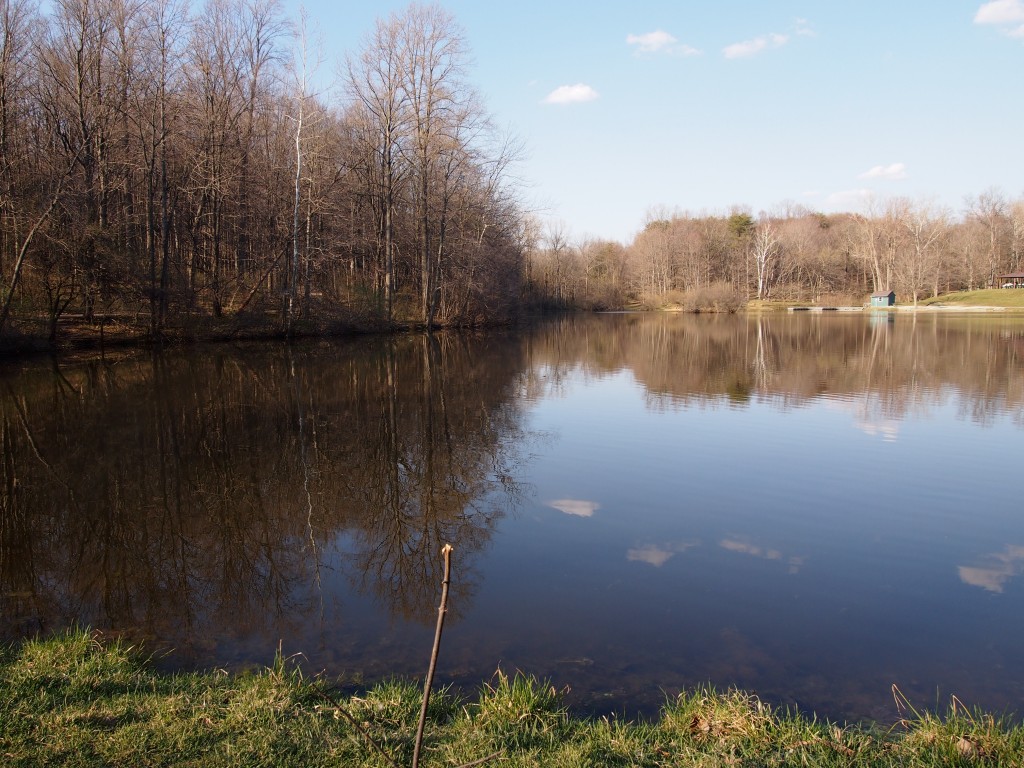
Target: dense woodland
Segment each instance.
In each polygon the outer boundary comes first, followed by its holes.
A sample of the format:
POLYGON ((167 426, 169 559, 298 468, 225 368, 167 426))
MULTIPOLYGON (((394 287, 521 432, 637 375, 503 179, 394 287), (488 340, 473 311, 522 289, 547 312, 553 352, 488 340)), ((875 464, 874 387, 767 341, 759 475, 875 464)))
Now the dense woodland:
POLYGON ((302 20, 287 20, 274 0, 212 0, 195 9, 175 0, 56 0, 45 17, 30 0, 3 0, 0 64, 0 274, 4 300, 0 331, 14 317, 46 317, 53 335, 63 314, 141 316, 154 334, 184 318, 274 314, 287 329, 302 318, 412 320, 431 325, 503 318, 518 299, 523 219, 506 176, 513 148, 495 129, 465 77, 467 47, 454 18, 438 7, 412 6, 370 29, 360 49, 341 62, 323 62, 302 20), (333 75, 339 84, 318 94, 312 84, 333 75))
POLYGON ((721 215, 653 215, 631 243, 574 240, 561 225, 543 227, 524 205, 510 169, 520 155, 516 141, 496 128, 469 80, 467 42, 455 19, 438 6, 411 5, 368 30, 359 49, 327 62, 303 19, 287 19, 275 0, 213 0, 192 6, 185 0, 53 0, 45 15, 33 0, 0 0, 0 336, 34 335, 56 341, 64 320, 101 324, 115 319, 157 337, 174 328, 258 321, 289 333, 301 327, 329 330, 370 324, 467 325, 506 321, 522 309, 680 305, 692 309, 735 309, 749 298, 860 301, 872 290, 896 289, 906 301, 948 289, 989 286, 1006 272, 1020 270, 1024 235, 1024 203, 993 189, 970 199, 958 214, 921 201, 884 200, 858 214, 825 215, 797 208, 757 215, 740 208, 721 215))
POLYGON ((1000 276, 1024 269, 1024 199, 1010 200, 999 190, 991 189, 965 200, 964 210, 955 213, 931 202, 897 198, 871 201, 862 212, 825 215, 793 204, 755 216, 742 207, 725 214, 653 214, 629 246, 598 240, 572 244, 563 229, 552 227, 545 234, 545 247, 531 258, 528 275, 552 304, 597 307, 681 305, 684 309, 736 309, 751 299, 778 299, 861 305, 870 293, 894 290, 904 303, 954 290, 1000 287, 1000 276))

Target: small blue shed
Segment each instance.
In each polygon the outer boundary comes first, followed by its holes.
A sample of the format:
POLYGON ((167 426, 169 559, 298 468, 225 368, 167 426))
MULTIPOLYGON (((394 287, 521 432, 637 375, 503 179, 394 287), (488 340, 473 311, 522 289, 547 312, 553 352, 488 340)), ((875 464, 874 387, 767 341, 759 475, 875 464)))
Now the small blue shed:
POLYGON ((890 307, 895 305, 895 300, 896 296, 894 291, 890 291, 888 292, 883 292, 873 293, 871 296, 870 307, 890 307))

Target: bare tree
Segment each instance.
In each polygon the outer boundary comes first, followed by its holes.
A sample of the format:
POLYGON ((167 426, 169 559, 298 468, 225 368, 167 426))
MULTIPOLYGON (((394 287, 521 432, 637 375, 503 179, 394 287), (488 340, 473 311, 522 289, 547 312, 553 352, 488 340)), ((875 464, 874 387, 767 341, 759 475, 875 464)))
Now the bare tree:
POLYGON ((378 20, 373 31, 364 42, 359 56, 348 60, 346 71, 346 89, 358 107, 358 115, 362 118, 357 136, 366 142, 366 154, 374 159, 368 169, 367 185, 378 213, 378 267, 385 318, 392 319, 396 277, 396 213, 400 186, 406 174, 406 167, 401 160, 400 147, 407 133, 408 117, 408 93, 401 87, 403 63, 401 59, 400 42, 403 22, 394 15, 386 21, 378 20))
POLYGON ((32 5, 26 0, 0 0, 0 239, 0 279, 9 284, 11 276, 6 271, 21 247, 24 211, 29 201, 29 166, 34 149, 27 141, 31 116, 30 106, 36 81, 32 52, 38 42, 39 19, 32 5))
POLYGON ((986 284, 994 287, 997 274, 1008 260, 1005 256, 1010 229, 1007 202, 1002 192, 995 188, 991 188, 972 198, 968 198, 966 218, 977 223, 982 240, 985 259, 984 265, 986 284))
POLYGON ((467 98, 463 72, 467 51, 462 32, 452 15, 437 5, 423 6, 413 4, 408 7, 402 17, 401 51, 403 71, 402 87, 410 119, 411 141, 404 148, 408 154, 414 180, 413 195, 417 212, 421 310, 423 323, 429 328, 433 326, 440 292, 440 250, 437 241, 441 233, 441 222, 431 217, 436 189, 434 182, 439 168, 460 144, 459 132, 474 111, 466 108, 467 98))
MULTIPOLYGON (((243 89, 245 105, 238 142, 240 151, 237 188, 238 202, 238 232, 235 253, 235 264, 238 274, 243 275, 252 269, 255 258, 252 226, 254 222, 252 193, 254 176, 258 178, 259 169, 253 172, 258 152, 258 129, 269 131, 262 114, 270 111, 274 95, 273 87, 278 75, 277 69, 287 57, 280 44, 288 38, 288 26, 282 15, 280 0, 247 0, 240 10, 242 19, 240 29, 241 36, 239 52, 245 64, 243 89)), ((299 24, 305 26, 304 10, 299 24)))
POLYGON ((20 221, 27 176, 27 165, 32 148, 26 142, 30 112, 31 91, 35 85, 35 74, 31 54, 37 43, 39 20, 33 7, 27 0, 0 0, 0 238, 0 277, 6 280, 5 267, 20 248, 20 221))
POLYGON ((566 275, 571 248, 569 241, 569 233, 565 222, 560 220, 549 220, 546 227, 545 238, 547 247, 545 256, 546 268, 545 284, 549 296, 559 304, 563 304, 569 301, 569 295, 566 285, 566 275))
POLYGON ((167 316, 171 250, 171 227, 170 184, 168 163, 169 149, 175 130, 175 95, 180 87, 179 74, 183 57, 182 45, 188 21, 185 6, 178 0, 154 0, 141 6, 135 29, 130 31, 122 25, 121 67, 129 86, 123 114, 130 126, 137 159, 134 163, 142 171, 143 181, 144 228, 143 245, 148 265, 146 293, 149 299, 151 335, 159 336, 167 316))
POLYGON ((763 214, 754 228, 750 243, 750 252, 755 268, 757 291, 756 296, 760 301, 768 297, 781 251, 781 246, 775 223, 768 217, 763 214))
POLYGON ((116 81, 120 73, 114 54, 114 23, 117 0, 56 0, 48 36, 40 56, 43 71, 41 105, 56 128, 65 157, 76 157, 77 179, 70 179, 82 203, 68 208, 71 225, 70 245, 77 267, 84 274, 81 283, 83 310, 87 319, 92 319, 96 303, 105 290, 110 274, 109 219, 111 192, 111 163, 113 119, 119 108, 118 100, 122 92, 116 81))
POLYGON ((854 225, 849 231, 850 237, 848 245, 855 258, 865 264, 871 275, 874 292, 888 291, 893 287, 896 274, 896 263, 905 233, 899 222, 899 212, 903 202, 891 200, 883 202, 873 199, 868 202, 865 213, 855 216, 854 225))
POLYGON ((939 269, 943 243, 948 235, 948 214, 932 203, 924 201, 916 204, 901 200, 894 208, 894 214, 906 233, 906 246, 901 250, 896 265, 901 289, 912 295, 914 306, 917 306, 920 293, 936 282, 935 276, 939 269))
POLYGON ((673 286, 675 267, 674 251, 672 245, 672 222, 666 218, 654 218, 658 213, 649 213, 647 221, 643 230, 634 241, 631 251, 636 290, 640 294, 649 296, 648 301, 655 301, 657 296, 666 294, 673 286))
POLYGON ((221 286, 227 198, 229 189, 231 136, 236 134, 243 109, 239 22, 236 10, 227 0, 210 0, 196 21, 189 44, 190 58, 187 69, 188 89, 192 96, 189 138, 193 167, 190 174, 193 186, 190 228, 192 247, 186 270, 188 306, 195 306, 197 294, 203 287, 203 275, 209 275, 213 315, 220 316, 222 309, 221 286))
POLYGON ((1012 202, 1010 213, 1011 233, 1011 245, 1010 252, 1011 260, 1010 269, 1016 272, 1020 271, 1024 262, 1024 198, 1012 202))

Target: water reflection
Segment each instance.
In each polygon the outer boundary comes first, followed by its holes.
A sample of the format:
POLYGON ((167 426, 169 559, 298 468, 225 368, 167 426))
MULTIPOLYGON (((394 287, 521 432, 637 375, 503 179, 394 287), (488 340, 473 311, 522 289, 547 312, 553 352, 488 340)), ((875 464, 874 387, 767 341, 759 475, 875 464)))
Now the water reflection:
POLYGON ((420 672, 436 607, 443 541, 456 544, 456 574, 440 675, 473 686, 501 666, 523 668, 573 689, 571 702, 595 711, 656 711, 666 692, 707 681, 754 688, 776 702, 811 707, 830 717, 884 717, 891 683, 930 704, 938 687, 995 709, 1024 697, 1024 666, 1015 639, 1024 628, 1024 524, 1010 479, 1024 443, 1024 319, 804 316, 631 315, 570 317, 518 334, 414 336, 292 346, 256 345, 4 366, 0 374, 0 635, 8 639, 81 623, 175 646, 174 657, 206 666, 270 662, 279 638, 318 669, 372 678, 420 672))
MULTIPOLYGON (((1020 563, 1004 545, 1024 535, 1018 495, 1004 480, 1016 476, 1015 459, 1024 447, 1024 319, 1000 317, 899 317, 881 324, 862 316, 695 317, 683 315, 570 318, 533 336, 528 394, 535 406, 531 425, 560 436, 532 476, 543 498, 592 499, 602 510, 582 525, 569 515, 545 520, 545 528, 586 553, 564 566, 565 549, 550 555, 549 571, 573 583, 572 599, 587 607, 570 615, 601 640, 593 641, 567 627, 562 642, 593 661, 593 675, 546 666, 540 645, 504 652, 526 667, 609 699, 658 705, 649 692, 708 681, 752 687, 773 700, 836 716, 892 718, 885 691, 895 682, 925 706, 950 693, 996 709, 1016 707, 1024 693, 1024 668, 1013 639, 1024 629, 1020 563)), ((555 598, 532 608, 539 615, 558 616, 555 598)))
POLYGON ((810 316, 800 313, 752 317, 675 315, 585 316, 569 318, 536 335, 532 343, 533 377, 529 383, 531 397, 564 395, 566 379, 577 369, 592 378, 629 370, 644 389, 651 408, 743 406, 755 398, 789 409, 825 397, 850 410, 866 430, 892 436, 898 431, 898 422, 911 413, 926 411, 954 391, 961 416, 982 424, 991 423, 996 416, 1014 408, 1018 422, 1024 417, 1024 323, 1020 317, 891 317, 881 325, 858 313, 850 316, 810 316))
POLYGON ((792 575, 798 574, 805 561, 806 557, 797 555, 785 556, 777 549, 764 547, 745 541, 733 539, 723 539, 718 543, 721 548, 730 552, 745 554, 757 558, 770 561, 783 561, 788 565, 787 572, 792 575))
POLYGON ((455 615, 469 604, 476 580, 471 563, 519 492, 515 472, 520 416, 510 395, 522 366, 517 343, 506 344, 484 367, 477 363, 478 338, 406 337, 381 343, 203 351, 86 362, 42 370, 27 366, 21 378, 6 376, 0 418, 3 459, 0 504, 0 602, 5 636, 30 634, 80 622, 190 647, 212 645, 225 635, 293 635, 324 617, 323 570, 343 571, 358 588, 402 618, 430 621, 440 576, 438 551, 445 540, 457 544, 463 568, 452 592, 455 615))
POLYGON ((982 588, 988 591, 996 593, 1002 593, 1008 582, 1024 573, 1024 546, 1007 546, 1004 551, 988 554, 981 558, 978 564, 971 566, 958 566, 958 572, 961 579, 965 584, 982 588))
POLYGON ((568 515, 586 518, 592 517, 601 506, 598 502, 573 499, 561 499, 548 502, 548 506, 561 512, 568 515))
POLYGON ((698 542, 685 542, 681 543, 672 543, 660 545, 652 544, 627 549, 627 560, 646 563, 655 567, 659 568, 676 555, 698 546, 698 542))

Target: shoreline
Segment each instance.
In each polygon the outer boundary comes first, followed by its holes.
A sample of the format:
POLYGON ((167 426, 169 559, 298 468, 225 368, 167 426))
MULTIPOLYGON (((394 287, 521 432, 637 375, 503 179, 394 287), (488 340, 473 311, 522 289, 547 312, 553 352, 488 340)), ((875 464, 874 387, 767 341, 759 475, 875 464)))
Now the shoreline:
MULTIPOLYGON (((194 322, 167 328, 161 336, 155 338, 145 329, 136 324, 116 321, 89 323, 75 317, 61 323, 64 333, 52 343, 44 333, 31 332, 23 321, 20 328, 0 338, 0 360, 121 349, 156 349, 203 344, 236 343, 270 341, 324 340, 413 333, 426 330, 421 324, 394 322, 390 324, 341 322, 329 323, 303 322, 287 333, 275 318, 231 317, 217 320, 196 318, 194 322)), ((735 314, 827 313, 952 314, 1001 314, 1009 316, 1024 316, 1024 307, 973 305, 937 303, 886 307, 854 306, 792 306, 782 305, 745 307, 735 314)), ((512 322, 482 326, 437 326, 434 331, 497 329, 530 324, 543 315, 529 315, 512 322)), ((708 312, 685 310, 679 306, 645 310, 628 309, 604 311, 600 313, 649 312, 708 314, 708 312)))
MULTIPOLYGON (((187 765, 196 767, 240 765, 371 766, 408 764, 422 692, 416 681, 386 681, 356 695, 341 695, 332 680, 307 676, 288 659, 279 657, 272 667, 239 675, 216 670, 203 673, 173 674, 157 672, 145 649, 77 630, 0 649, 0 752, 11 767, 50 764, 97 765, 187 765)), ((773 708, 749 693, 698 688, 667 702, 656 722, 575 717, 562 706, 559 692, 546 683, 520 674, 510 677, 500 673, 473 698, 461 699, 442 688, 430 699, 425 742, 426 760, 433 765, 464 765, 482 759, 504 765, 672 766, 735 765, 879 766, 972 764, 1024 765, 1024 728, 1017 719, 967 709, 955 698, 943 717, 917 710, 894 685, 893 696, 903 719, 889 729, 874 723, 840 724, 773 708)))
MULTIPOLYGON (((73 318, 63 323, 63 334, 53 343, 44 334, 27 331, 23 325, 14 332, 0 338, 0 359, 45 355, 61 355, 78 352, 123 349, 159 349, 204 344, 341 339, 413 333, 425 330, 422 324, 411 322, 376 323, 372 322, 300 322, 290 331, 283 330, 278 319, 269 317, 226 317, 221 319, 197 318, 192 322, 167 328, 157 337, 152 336, 149 330, 133 323, 117 322, 89 323, 79 318, 73 318)), ((489 326, 435 326, 435 332, 459 329, 472 330, 509 327, 513 323, 497 323, 489 326)))
MULTIPOLYGON (((897 305, 890 307, 852 306, 793 306, 785 308, 787 312, 803 312, 818 313, 833 312, 850 313, 854 312, 875 313, 962 313, 969 314, 986 313, 1016 315, 1024 314, 1024 309, 1017 307, 1007 307, 972 305, 944 304, 929 304, 927 305, 897 305)), ((773 312, 780 311, 775 309, 763 310, 750 310, 755 312, 762 311, 773 312)))

